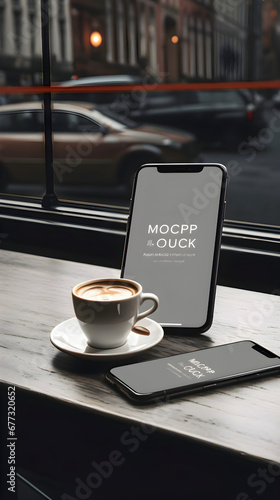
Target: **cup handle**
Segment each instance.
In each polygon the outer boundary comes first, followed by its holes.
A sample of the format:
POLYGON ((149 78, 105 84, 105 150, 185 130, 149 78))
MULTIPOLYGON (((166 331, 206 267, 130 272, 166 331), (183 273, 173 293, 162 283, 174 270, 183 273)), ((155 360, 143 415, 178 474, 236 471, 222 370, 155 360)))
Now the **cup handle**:
POLYGON ((152 300, 154 303, 149 309, 143 312, 139 313, 136 319, 135 323, 151 314, 157 309, 159 304, 159 300, 157 296, 155 294, 149 293, 142 293, 142 295, 140 301, 140 306, 144 301, 148 300, 152 300))

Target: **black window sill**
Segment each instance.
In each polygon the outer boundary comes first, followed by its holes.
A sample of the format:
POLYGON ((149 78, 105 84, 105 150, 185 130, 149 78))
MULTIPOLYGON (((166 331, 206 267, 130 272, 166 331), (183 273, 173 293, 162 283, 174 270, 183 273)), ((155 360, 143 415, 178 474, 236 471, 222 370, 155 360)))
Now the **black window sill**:
MULTIPOLYGON (((2 198, 0 202, 0 247, 4 249, 106 266, 120 269, 128 215, 128 210, 110 207, 60 203, 55 209, 48 210, 44 209, 37 200, 21 200, 2 198)), ((223 232, 218 278, 218 284, 271 293, 279 293, 280 235, 280 228, 273 226, 263 226, 256 224, 248 224, 225 220, 223 232)))

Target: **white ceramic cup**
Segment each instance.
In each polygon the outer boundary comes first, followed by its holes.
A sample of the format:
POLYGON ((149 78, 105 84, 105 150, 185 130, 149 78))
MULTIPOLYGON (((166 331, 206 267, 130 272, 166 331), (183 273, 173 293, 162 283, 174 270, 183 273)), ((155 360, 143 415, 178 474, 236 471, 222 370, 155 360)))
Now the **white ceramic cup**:
POLYGON ((140 284, 134 281, 123 278, 104 278, 100 279, 91 280, 77 284, 72 291, 72 295, 74 310, 79 323, 87 339, 88 345, 97 348, 114 348, 123 345, 126 341, 128 336, 135 325, 138 321, 153 313, 158 307, 159 301, 157 296, 152 293, 144 293, 140 284), (143 312, 139 312, 141 304, 146 300, 150 300, 154 303, 150 308, 143 312))

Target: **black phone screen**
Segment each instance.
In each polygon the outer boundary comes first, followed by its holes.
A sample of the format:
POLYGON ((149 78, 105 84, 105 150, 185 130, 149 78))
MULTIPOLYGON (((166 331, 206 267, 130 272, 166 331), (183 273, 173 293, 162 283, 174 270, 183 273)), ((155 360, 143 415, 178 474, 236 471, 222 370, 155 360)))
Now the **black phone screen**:
POLYGON ((183 327, 196 329, 210 326, 209 318, 213 304, 215 282, 224 204, 226 168, 221 165, 188 165, 182 166, 164 166, 150 165, 142 167, 138 173, 134 187, 133 200, 122 268, 122 276, 138 281, 143 287, 144 292, 153 292, 159 296, 159 308, 151 317, 165 327, 183 327))
POLYGON ((163 394, 168 394, 192 391, 196 389, 224 381, 280 368, 280 358, 266 349, 251 341, 239 341, 239 342, 223 345, 159 359, 118 367, 111 369, 109 379, 117 381, 117 385, 126 387, 128 393, 152 399, 154 395, 159 396, 163 394))

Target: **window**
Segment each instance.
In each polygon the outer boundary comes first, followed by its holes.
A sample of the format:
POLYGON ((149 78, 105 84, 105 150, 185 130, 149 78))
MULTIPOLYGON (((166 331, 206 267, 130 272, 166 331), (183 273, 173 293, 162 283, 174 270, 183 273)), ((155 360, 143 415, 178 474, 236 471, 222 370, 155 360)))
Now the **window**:
POLYGON ((204 76, 204 53, 205 55, 204 46, 204 36, 202 23, 201 19, 197 19, 197 46, 198 76, 201 78, 205 77, 204 76))
POLYGON ((3 113, 2 115, 1 113, 0 128, 0 133, 8 133, 13 131, 13 126, 12 115, 3 113))
POLYGON ((205 27, 205 50, 206 70, 206 78, 211 81, 212 75, 212 29, 210 21, 206 20, 205 27))
MULTIPOLYGON (((16 112, 12 111, 10 113, 6 112, 0 114, 1 120, 0 129, 0 133, 20 134, 43 133, 44 130, 43 125, 43 111, 24 110, 20 112, 16 112)), ((12 137, 12 135, 9 136, 12 137)))
POLYGON ((182 71, 184 76, 187 77, 189 76, 189 34, 188 17, 185 11, 183 15, 182 34, 182 71))
POLYGON ((137 61, 136 46, 136 32, 135 11, 134 6, 130 1, 129 5, 129 9, 128 32, 129 41, 128 39, 129 61, 129 63, 133 66, 135 65, 137 61))
POLYGON ((158 108, 163 109, 169 106, 177 105, 175 104, 178 103, 178 96, 173 92, 165 92, 155 93, 151 92, 146 94, 146 98, 145 103, 146 108, 150 109, 150 108, 154 109, 158 108))
POLYGON ((139 43, 140 47, 140 57, 142 58, 146 58, 147 56, 147 48, 146 27, 146 13, 145 4, 141 3, 139 7, 140 11, 140 16, 139 31, 140 39, 139 43))
POLYGON ((154 8, 150 8, 149 27, 148 26, 149 33, 149 50, 150 56, 149 60, 150 66, 150 70, 153 74, 157 74, 157 56, 156 35, 156 28, 155 13, 154 8))
POLYGON ((0 51, 3 52, 4 46, 4 9, 2 5, 0 3, 0 51))
POLYGON ((113 17, 112 0, 106 0, 105 4, 106 8, 106 21, 107 43, 107 53, 106 57, 108 62, 112 63, 114 58, 113 41, 114 37, 113 26, 113 17))
POLYGON ((52 117, 53 115, 53 132, 56 133, 97 133, 102 131, 102 127, 95 122, 77 114, 71 113, 54 111, 52 117))
POLYGON ((35 54, 36 40, 34 34, 35 36, 34 24, 35 26, 35 16, 34 12, 31 12, 29 15, 29 22, 31 27, 33 27, 30 37, 30 43, 31 55, 34 56, 35 54))
POLYGON ((24 203, 36 204, 39 211, 49 207, 43 196, 46 190, 51 197, 52 218, 60 217, 64 210, 73 217, 87 210, 94 214, 95 224, 107 224, 123 232, 128 210, 132 175, 143 161, 163 161, 167 158, 179 158, 179 136, 190 142, 187 153, 180 161, 197 161, 193 153, 199 145, 199 157, 210 162, 216 161, 227 165, 230 177, 225 232, 240 234, 244 227, 253 232, 257 242, 260 227, 269 234, 269 246, 280 228, 279 176, 278 166, 280 118, 279 90, 280 68, 280 1, 233 2, 216 0, 212 2, 174 2, 142 0, 94 1, 0 0, 0 54, 1 60, 0 83, 0 201, 21 210, 24 203), (40 7, 46 20, 47 3, 51 9, 48 23, 50 43, 51 83, 48 94, 40 90, 47 67, 46 60, 42 61, 40 7), (44 137, 44 120, 51 117, 52 135, 44 137), (51 115, 42 111, 47 108, 44 93, 51 97, 51 115), (90 41, 91 33, 97 33, 98 43, 94 47, 90 41), (176 140, 163 141, 172 134, 178 134, 176 140), (53 163, 54 193, 51 193, 52 180, 51 167, 53 163))
POLYGON ((66 57, 66 51, 65 42, 66 34, 65 25, 65 21, 64 19, 60 19, 59 22, 60 44, 60 51, 62 59, 63 61, 66 57))
POLYGON ((21 112, 4 113, 0 115, 0 133, 21 134, 29 134, 35 132, 43 132, 42 120, 38 120, 32 111, 23 111, 21 112))
POLYGON ((190 43, 190 77, 195 79, 196 75, 196 36, 195 25, 195 21, 193 17, 190 17, 189 23, 190 43))
POLYGON ((125 62, 125 39, 124 16, 124 12, 123 1, 121 0, 117 0, 117 30, 118 52, 118 62, 122 64, 126 63, 125 62))
POLYGON ((237 92, 239 91, 205 91, 199 93, 199 98, 200 102, 205 103, 222 103, 222 105, 226 104, 236 103, 242 106, 243 102, 241 95, 237 92))
POLYGON ((20 10, 15 10, 13 14, 14 18, 14 26, 15 40, 15 44, 16 52, 20 54, 22 46, 21 41, 21 36, 22 38, 21 30, 22 26, 21 21, 21 14, 20 10))

